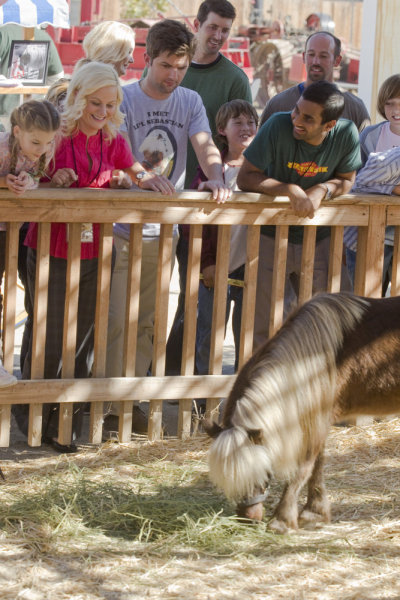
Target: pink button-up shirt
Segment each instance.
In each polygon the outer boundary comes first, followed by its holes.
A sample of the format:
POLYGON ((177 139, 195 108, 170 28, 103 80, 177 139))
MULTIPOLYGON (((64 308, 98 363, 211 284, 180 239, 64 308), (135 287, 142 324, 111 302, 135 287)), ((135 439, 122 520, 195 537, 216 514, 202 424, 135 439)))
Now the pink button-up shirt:
MULTIPOLYGON (((134 159, 130 149, 124 138, 119 134, 111 140, 107 139, 104 134, 102 142, 100 132, 94 136, 88 137, 80 131, 72 137, 62 137, 55 153, 54 165, 51 174, 62 168, 71 168, 77 173, 78 181, 72 187, 108 188, 113 169, 125 169, 133 165, 134 159), (89 154, 91 159, 91 167, 89 160, 89 154)), ((68 243, 67 236, 67 225, 63 223, 52 223, 51 228, 50 253, 53 257, 67 258, 68 243)), ((98 257, 99 239, 99 224, 93 224, 93 242, 85 242, 81 244, 81 259, 87 259, 98 257)), ((33 248, 37 248, 37 223, 30 223, 25 241, 25 245, 33 248)))

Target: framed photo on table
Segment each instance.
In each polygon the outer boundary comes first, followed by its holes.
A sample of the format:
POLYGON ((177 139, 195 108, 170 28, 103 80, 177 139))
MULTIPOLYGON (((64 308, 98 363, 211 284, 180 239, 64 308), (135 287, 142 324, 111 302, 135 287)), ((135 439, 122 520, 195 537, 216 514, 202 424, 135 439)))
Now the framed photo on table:
POLYGON ((47 69, 50 41, 38 41, 12 40, 8 65, 8 78, 15 79, 20 81, 21 85, 27 85, 32 86, 36 85, 41 86, 45 84, 47 69))

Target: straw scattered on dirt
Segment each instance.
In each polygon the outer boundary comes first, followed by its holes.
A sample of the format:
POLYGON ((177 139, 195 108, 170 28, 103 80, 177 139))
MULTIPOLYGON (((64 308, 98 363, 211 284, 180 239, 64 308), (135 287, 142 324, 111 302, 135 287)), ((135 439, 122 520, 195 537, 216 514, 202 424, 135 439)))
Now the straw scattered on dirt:
POLYGON ((7 480, 1 484, 0 527, 0 597, 4 600, 20 598, 30 600, 128 600, 137 598, 219 600, 268 599, 312 599, 371 600, 400 598, 400 419, 364 427, 333 428, 328 444, 326 465, 327 485, 332 504, 332 523, 280 536, 268 531, 268 522, 282 490, 282 483, 274 482, 267 505, 265 521, 259 525, 244 525, 235 519, 233 506, 208 482, 206 457, 209 441, 202 436, 183 442, 172 439, 153 444, 141 439, 124 445, 104 444, 100 449, 85 447, 75 456, 59 456, 49 451, 8 450, 0 452, 0 462, 7 480))

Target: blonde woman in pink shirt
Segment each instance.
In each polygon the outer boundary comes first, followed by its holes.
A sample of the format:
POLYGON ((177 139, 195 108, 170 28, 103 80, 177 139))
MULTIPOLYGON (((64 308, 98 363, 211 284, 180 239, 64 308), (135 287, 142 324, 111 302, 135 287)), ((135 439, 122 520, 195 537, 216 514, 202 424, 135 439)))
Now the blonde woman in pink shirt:
MULTIPOLYGON (((133 184, 129 174, 135 176, 134 160, 130 148, 118 130, 123 118, 119 108, 122 98, 122 92, 116 71, 109 65, 92 61, 75 71, 69 84, 63 112, 62 136, 56 149, 53 168, 46 174, 52 187, 89 187, 98 188, 121 187, 128 188, 133 184)), ((74 377, 85 378, 90 376, 93 356, 93 351, 99 240, 99 224, 84 223, 81 232, 81 264, 78 307, 75 370, 74 377)), ((51 229, 47 327, 44 374, 45 378, 57 378, 61 376, 62 362, 62 348, 68 242, 68 225, 64 223, 52 223, 51 229)), ((77 449, 74 444, 63 446, 58 443, 58 406, 45 404, 44 408, 43 431, 43 442, 51 444, 58 452, 73 452, 77 449)), ((27 267, 28 271, 28 291, 33 302, 35 290, 37 223, 30 223, 25 243, 28 247, 27 267)), ((20 429, 26 434, 28 422, 26 408, 19 406, 13 411, 20 429)), ((80 436, 83 405, 77 404, 74 411, 73 428, 73 437, 80 436)), ((21 374, 24 379, 30 379, 32 344, 31 338, 21 374)))

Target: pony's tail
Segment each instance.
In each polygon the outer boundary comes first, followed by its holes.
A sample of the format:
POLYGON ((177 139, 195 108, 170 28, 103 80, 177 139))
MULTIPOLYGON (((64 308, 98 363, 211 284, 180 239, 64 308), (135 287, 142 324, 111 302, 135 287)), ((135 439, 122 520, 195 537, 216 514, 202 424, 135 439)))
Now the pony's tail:
POLYGON ((240 427, 232 427, 222 431, 212 443, 209 454, 210 480, 223 491, 228 499, 239 502, 254 495, 256 488, 263 490, 271 475, 270 460, 265 447, 254 443, 247 431, 240 427))

